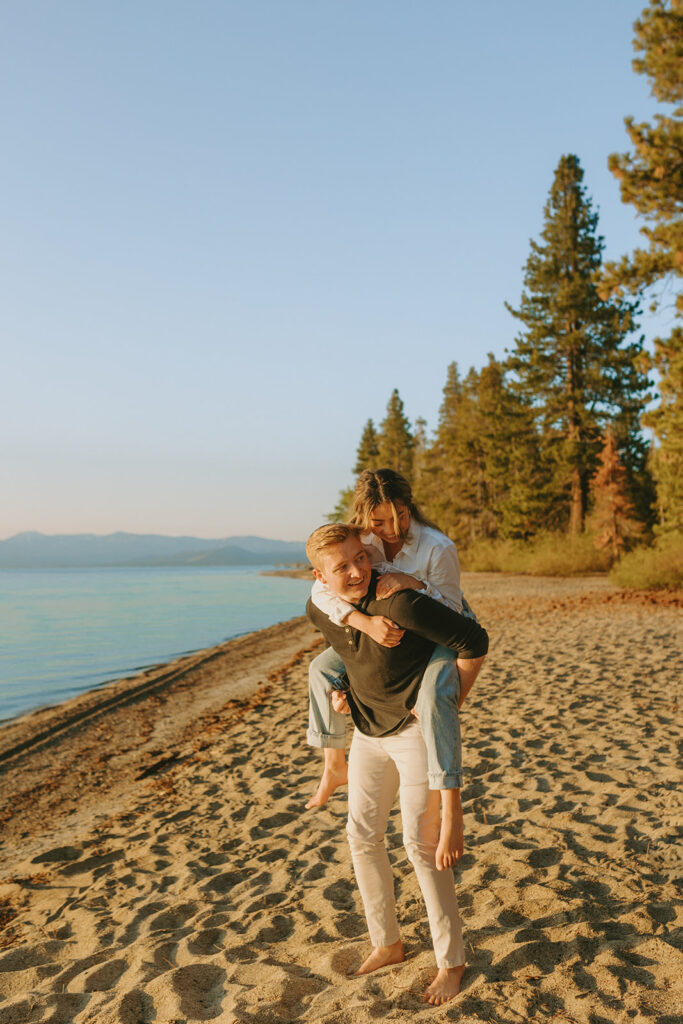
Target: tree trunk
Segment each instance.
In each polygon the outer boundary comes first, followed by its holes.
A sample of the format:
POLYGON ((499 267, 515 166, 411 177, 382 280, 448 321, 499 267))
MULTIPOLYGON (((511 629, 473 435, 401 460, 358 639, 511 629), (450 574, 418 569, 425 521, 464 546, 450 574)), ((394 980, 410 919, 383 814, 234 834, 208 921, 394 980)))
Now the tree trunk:
POLYGON ((571 482, 571 503, 570 510, 569 531, 571 535, 578 535, 583 531, 584 519, 584 498, 583 489, 580 471, 577 466, 572 469, 571 482))

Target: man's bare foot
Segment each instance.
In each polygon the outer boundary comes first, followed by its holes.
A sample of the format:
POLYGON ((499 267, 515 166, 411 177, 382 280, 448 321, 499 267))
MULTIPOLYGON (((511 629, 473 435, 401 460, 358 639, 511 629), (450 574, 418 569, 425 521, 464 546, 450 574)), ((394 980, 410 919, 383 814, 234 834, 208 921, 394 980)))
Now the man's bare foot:
POLYGON ((429 985, 424 994, 423 1001, 438 1006, 448 1001, 458 995, 460 991, 462 978, 465 969, 465 965, 452 968, 440 968, 433 982, 429 985))
POLYGON ((401 940, 396 940, 398 941, 388 946, 375 947, 369 956, 355 973, 356 976, 365 975, 385 966, 399 963, 404 961, 405 957, 401 940))
POLYGON ((306 804, 306 809, 310 809, 324 805, 336 788, 347 784, 348 780, 348 770, 345 760, 342 768, 333 768, 325 767, 319 786, 315 794, 306 804))
POLYGON ((460 802, 460 791, 456 789, 441 790, 442 810, 440 834, 435 856, 437 870, 444 870, 453 867, 462 856, 464 843, 462 810, 460 802))

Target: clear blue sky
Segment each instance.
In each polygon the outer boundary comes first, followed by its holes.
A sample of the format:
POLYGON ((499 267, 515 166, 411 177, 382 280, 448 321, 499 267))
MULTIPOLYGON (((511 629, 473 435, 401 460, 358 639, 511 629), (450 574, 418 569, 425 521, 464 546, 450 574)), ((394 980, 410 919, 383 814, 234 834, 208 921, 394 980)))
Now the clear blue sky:
MULTIPOLYGON (((381 420, 390 391, 398 387, 411 421, 422 415, 435 428, 448 363, 478 367, 511 344, 517 327, 502 303, 519 299, 530 237, 537 236, 554 169, 562 153, 577 153, 612 257, 637 244, 637 223, 606 166, 607 154, 628 149, 623 116, 650 118, 657 108, 645 80, 632 71, 632 25, 645 0, 575 0, 571 4, 534 0, 182 0, 4 0, 0 6, 0 110, 4 156, 0 164, 0 328, 3 384, 0 411, 0 538, 29 528, 49 533, 130 531, 211 536, 251 533, 286 539, 302 539, 334 505, 338 490, 350 482, 356 446, 366 418, 381 420)), ((645 316, 642 329, 652 338, 657 326, 645 316)))

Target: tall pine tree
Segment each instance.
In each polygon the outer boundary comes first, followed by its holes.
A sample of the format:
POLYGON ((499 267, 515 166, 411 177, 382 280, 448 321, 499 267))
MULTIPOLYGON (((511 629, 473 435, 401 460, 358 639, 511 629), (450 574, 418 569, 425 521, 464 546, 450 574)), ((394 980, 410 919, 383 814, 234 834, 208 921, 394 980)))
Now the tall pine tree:
POLYGON ((372 419, 368 419, 363 430, 357 451, 356 459, 356 463, 353 470, 356 477, 366 469, 374 470, 378 468, 379 461, 378 435, 372 419))
POLYGON ((454 361, 449 365, 435 438, 425 457, 418 496, 421 505, 431 519, 438 523, 442 530, 459 545, 468 544, 473 538, 473 525, 470 518, 470 511, 474 504, 474 496, 470 493, 471 479, 469 472, 471 465, 467 440, 469 429, 463 396, 463 387, 457 365, 454 361))
MULTIPOLYGON (((661 102, 675 105, 672 112, 655 115, 652 124, 635 122, 631 116, 625 119, 626 129, 634 148, 632 154, 611 154, 608 162, 609 168, 619 181, 623 202, 633 205, 644 222, 640 230, 648 244, 647 249, 638 249, 619 262, 607 264, 604 272, 606 288, 622 288, 634 293, 658 284, 670 284, 676 293, 675 304, 679 315, 683 315, 683 290, 680 286, 683 275, 683 4, 678 0, 652 0, 635 23, 634 49, 643 55, 633 60, 634 71, 649 77, 652 95, 661 102)), ((652 292, 655 308, 664 294, 652 292)))
POLYGON ((461 381, 455 362, 449 366, 435 439, 426 456, 424 480, 420 496, 429 515, 461 546, 467 547, 482 538, 499 537, 527 538, 542 526, 545 509, 542 482, 539 478, 537 445, 531 417, 525 404, 506 384, 503 365, 490 354, 488 364, 478 372, 472 368, 461 381))
MULTIPOLYGON (((683 3, 679 0, 652 0, 635 23, 634 49, 642 55, 633 60, 634 71, 647 76, 655 99, 673 106, 673 110, 655 116, 652 123, 635 123, 633 118, 625 118, 626 129, 634 148, 634 153, 609 156, 609 167, 620 183, 622 201, 633 205, 645 224, 640 228, 648 246, 604 268, 604 294, 626 290, 639 295, 649 288, 654 309, 674 293, 677 317, 683 317, 683 103, 683 3)), ((653 428, 658 442, 652 461, 656 485, 660 532, 683 531, 683 329, 675 327, 669 337, 654 340, 654 356, 643 360, 647 368, 655 368, 660 378, 660 405, 642 419, 653 428)))
POLYGON ((635 365, 643 342, 625 340, 634 327, 635 304, 619 298, 601 299, 594 280, 600 268, 604 241, 597 233, 598 216, 582 183, 584 174, 575 155, 561 157, 545 209, 540 242, 532 241, 525 271, 524 288, 519 309, 507 308, 524 325, 508 362, 516 392, 533 408, 552 504, 563 512, 562 519, 572 534, 583 530, 590 480, 595 468, 605 423, 613 422, 619 446, 629 470, 641 468, 646 456, 646 446, 638 430, 648 379, 635 365))
POLYGON ((510 388, 506 379, 504 366, 489 353, 488 364, 479 372, 477 392, 477 432, 484 474, 486 499, 494 528, 489 527, 488 533, 505 538, 526 539, 547 525, 545 484, 539 465, 539 453, 531 408, 510 388))
POLYGON ((386 415, 381 424, 378 438, 379 466, 389 468, 401 473, 410 481, 412 474, 413 448, 413 439, 409 421, 404 412, 404 406, 397 389, 394 389, 387 405, 386 415))
POLYGON ((595 534, 595 547, 607 550, 613 562, 638 538, 642 535, 644 528, 643 524, 636 516, 634 507, 630 497, 626 472, 619 458, 616 441, 613 430, 608 428, 605 435, 598 466, 591 483, 593 506, 590 518, 590 525, 595 534))
POLYGON ((653 471, 656 484, 658 520, 658 533, 668 533, 675 531, 683 533, 683 329, 676 327, 668 339, 656 339, 653 363, 660 376, 659 387, 659 405, 643 415, 643 422, 654 430, 659 444, 653 454, 653 471))

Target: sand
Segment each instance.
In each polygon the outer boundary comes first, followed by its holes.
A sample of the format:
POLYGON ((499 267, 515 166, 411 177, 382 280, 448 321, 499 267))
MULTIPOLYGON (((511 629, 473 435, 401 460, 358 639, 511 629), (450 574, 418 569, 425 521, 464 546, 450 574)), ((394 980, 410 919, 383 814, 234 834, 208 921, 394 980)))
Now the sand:
POLYGON ((322 642, 301 618, 206 651, 20 719, 0 730, 1 833, 0 918, 0 1024, 239 1022, 323 1021, 341 1024, 376 1021, 557 1022, 673 1024, 681 1004, 680 912, 674 882, 680 874, 680 772, 676 765, 681 667, 680 603, 619 594, 603 579, 551 580, 481 575, 466 577, 465 591, 491 635, 491 653, 462 715, 465 750, 465 857, 455 872, 469 960, 460 997, 436 1009, 419 999, 435 968, 419 889, 402 847, 398 808, 393 813, 389 838, 407 961, 359 980, 348 976, 369 949, 344 833, 346 797, 342 791, 321 811, 302 810, 319 774, 319 754, 305 745, 306 667, 322 642))

